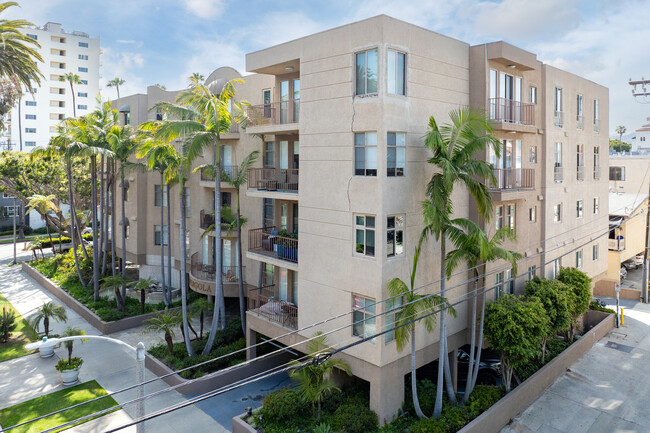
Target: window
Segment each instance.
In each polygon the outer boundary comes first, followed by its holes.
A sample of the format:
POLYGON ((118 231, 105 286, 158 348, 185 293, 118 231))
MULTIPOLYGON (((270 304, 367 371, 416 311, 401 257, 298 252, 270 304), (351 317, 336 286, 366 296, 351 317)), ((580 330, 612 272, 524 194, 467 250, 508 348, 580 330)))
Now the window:
POLYGON ((355 175, 366 176, 377 176, 377 136, 376 132, 366 132, 364 133, 355 133, 355 175))
POLYGON ((36 128, 25 128, 25 132, 28 133, 36 133, 36 128))
POLYGON ((78 67, 78 71, 81 72, 88 72, 88 68, 86 67, 78 67))
POLYGON ((536 266, 532 266, 528 268, 528 279, 529 281, 533 279, 536 275, 536 266))
POLYGON ((369 216, 357 215, 355 218, 356 244, 356 253, 374 257, 375 253, 375 216, 369 216))
POLYGON ((78 45, 80 47, 88 48, 88 46, 89 46, 87 42, 79 42, 78 45))
POLYGON ((387 216, 387 257, 391 257, 403 254, 404 252, 403 238, 404 220, 404 216, 387 216))
POLYGON ((274 271, 275 269, 274 265, 268 264, 269 263, 264 263, 263 274, 263 286, 269 286, 274 284, 274 271))
POLYGON ((577 128, 582 130, 583 126, 583 95, 579 94, 577 94, 576 107, 576 114, 577 128))
POLYGON ((298 203, 293 203, 292 210, 292 232, 297 235, 299 228, 299 208, 298 203))
POLYGON ((0 217, 5 218, 9 218, 14 217, 15 212, 14 207, 15 206, 2 206, 4 207, 0 207, 0 217))
POLYGON ((537 146, 531 146, 529 150, 530 151, 529 158, 529 162, 535 164, 537 163, 537 146))
MULTIPOLYGON (((389 313, 385 315, 385 329, 391 329, 391 331, 385 334, 385 343, 387 344, 395 339, 395 330, 391 328, 395 326, 397 320, 398 310, 394 311, 396 312, 389 313)), ((387 312, 395 309, 401 306, 403 302, 402 298, 391 298, 386 301, 385 306, 385 311, 387 312)))
POLYGON ((594 197, 593 202, 593 214, 595 215, 599 213, 599 197, 594 197))
POLYGON ((263 219, 265 227, 270 227, 274 226, 275 222, 274 214, 275 206, 274 199, 264 198, 263 201, 263 219))
POLYGON ((553 213, 553 221, 556 222, 560 222, 561 220, 561 204, 558 204, 554 206, 553 213))
POLYGON ((577 252, 576 250, 576 268, 580 268, 582 267, 583 257, 583 252, 582 250, 578 250, 577 252))
POLYGON ((387 176, 391 177, 396 176, 404 176, 405 166, 405 133, 393 132, 388 132, 387 137, 387 176))
POLYGON ((609 169, 609 180, 612 181, 625 181, 625 167, 623 166, 610 166, 609 169))
POLYGON ((497 206, 495 211, 496 217, 496 229, 498 230, 505 226, 506 227, 515 228, 515 204, 509 204, 507 205, 497 206))
POLYGON ((374 335, 376 331, 376 302, 372 299, 354 295, 353 298, 353 335, 364 338, 374 335))
POLYGON ((88 55, 85 55, 79 54, 78 57, 79 60, 88 60, 88 55))
POLYGON ((388 79, 388 85, 387 89, 389 94, 405 95, 405 86, 406 64, 405 58, 406 54, 388 49, 387 73, 388 79))
POLYGON ((563 120, 562 97, 562 89, 556 87, 555 89, 554 110, 555 108, 554 117, 554 125, 558 127, 563 127, 563 120))
POLYGON ((583 216, 583 200, 577 200, 576 205, 576 218, 582 218, 583 216))
POLYGON ((274 157, 275 151, 275 149, 274 142, 265 142, 264 145, 264 158, 263 163, 264 167, 271 168, 275 167, 274 157))
POLYGON ((556 278, 561 270, 561 257, 559 257, 553 261, 553 278, 556 278))
POLYGON ((163 186, 162 191, 160 185, 154 185, 154 205, 155 207, 159 207, 161 206, 165 207, 168 205, 167 200, 167 185, 163 186))
POLYGON ((495 210, 495 214, 496 218, 495 217, 496 230, 502 229, 503 225, 503 206, 497 206, 495 210))
POLYGON ((87 105, 83 105, 79 104, 78 103, 77 108, 81 110, 85 110, 87 109, 87 105))
POLYGON ((88 97, 88 93, 86 92, 78 92, 78 97, 82 97, 84 98, 88 97))
POLYGON ((595 146, 594 149, 594 155, 593 166, 595 167, 599 167, 599 146, 595 146))
POLYGON ((86 80, 81 80, 81 83, 85 85, 89 84, 88 83, 88 81, 86 80))
POLYGON ((37 104, 37 102, 35 101, 26 100, 25 103, 26 106, 36 106, 37 104))
POLYGON ((506 225, 512 229, 516 228, 515 227, 515 204, 511 204, 506 206, 506 225))
MULTIPOLYGON (((161 226, 159 225, 155 225, 154 228, 154 245, 161 245, 161 226)), ((163 233, 162 241, 163 241, 165 246, 169 245, 169 241, 168 226, 164 226, 163 233)))
POLYGON ((562 143, 558 142, 555 143, 554 154, 554 159, 555 167, 557 168, 562 167, 562 143))
POLYGON ((532 206, 534 207, 529 208, 529 221, 532 222, 536 222, 536 206, 532 206))
POLYGON ((593 102, 594 111, 594 115, 593 119, 594 123, 594 132, 599 132, 599 102, 596 98, 593 102))
POLYGON ((38 40, 38 36, 34 34, 31 34, 27 33, 26 36, 31 38, 35 40, 38 40))
POLYGON ((25 144, 27 147, 32 147, 36 146, 36 142, 34 141, 26 141, 25 144))
POLYGON ((584 167, 584 148, 583 144, 577 144, 576 149, 577 163, 577 167, 584 167))
POLYGON ((504 272, 500 272, 496 274, 495 275, 494 282, 494 286, 496 297, 497 298, 501 297, 503 294, 503 290, 504 272))
POLYGON ((599 256, 598 244, 596 244, 592 246, 592 253, 593 261, 597 261, 599 257, 598 254, 599 256))
POLYGON ((34 114, 26 114, 25 117, 28 120, 36 120, 36 115, 34 114))
POLYGON ((537 103, 537 88, 532 86, 530 88, 530 99, 529 97, 530 103, 535 104, 537 103))
POLYGON ((377 76, 378 67, 377 50, 375 49, 356 54, 356 95, 372 94, 376 94, 378 90, 377 83, 378 74, 377 76))

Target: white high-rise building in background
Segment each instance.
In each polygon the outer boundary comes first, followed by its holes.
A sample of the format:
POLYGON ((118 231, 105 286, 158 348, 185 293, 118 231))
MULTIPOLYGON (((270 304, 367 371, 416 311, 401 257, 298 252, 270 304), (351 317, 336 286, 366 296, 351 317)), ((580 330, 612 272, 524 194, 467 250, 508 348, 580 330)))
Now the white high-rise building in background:
POLYGON ((0 150, 21 150, 21 129, 22 131, 22 150, 29 152, 37 146, 45 146, 56 132, 57 127, 64 118, 74 116, 73 96, 68 82, 58 81, 60 77, 70 72, 79 76, 83 84, 74 84, 74 101, 77 116, 88 114, 95 109, 95 97, 99 90, 100 46, 99 38, 92 38, 86 33, 77 31, 67 32, 62 29, 61 24, 49 22, 42 27, 36 27, 25 30, 25 34, 37 40, 41 47, 39 51, 44 63, 38 62, 38 66, 44 77, 40 86, 33 89, 33 95, 27 89, 19 105, 13 108, 6 129, 0 136, 0 150))

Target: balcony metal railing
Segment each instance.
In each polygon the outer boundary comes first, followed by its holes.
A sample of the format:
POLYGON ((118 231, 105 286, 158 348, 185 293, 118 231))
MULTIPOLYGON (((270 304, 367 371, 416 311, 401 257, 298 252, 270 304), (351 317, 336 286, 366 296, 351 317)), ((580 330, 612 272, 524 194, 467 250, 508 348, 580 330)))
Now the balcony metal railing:
POLYGON ((563 125, 563 112, 561 111, 555 111, 554 114, 554 125, 557 127, 562 127, 563 125))
MULTIPOLYGON (((230 166, 221 166, 222 172, 228 174, 231 178, 237 176, 238 170, 238 166, 228 165, 230 166)), ((211 176, 206 169, 201 169, 201 181, 214 181, 214 176, 211 176)), ((225 181, 225 177, 223 175, 220 180, 225 181)))
POLYGON ((259 253, 271 257, 277 258, 291 262, 298 263, 298 239, 283 236, 279 236, 276 227, 265 227, 256 229, 249 230, 249 251, 259 253))
POLYGON ((297 329, 298 319, 298 307, 291 303, 279 300, 274 297, 275 290, 275 286, 266 286, 261 288, 251 289, 248 293, 248 310, 269 320, 291 329, 297 329))
POLYGON ((199 217, 200 221, 199 223, 199 227, 204 230, 208 229, 210 226, 214 225, 215 221, 214 215, 209 211, 207 211, 204 209, 200 211, 199 217))
MULTIPOLYGON (((192 255, 190 259, 190 272, 193 277, 197 279, 214 283, 216 276, 216 267, 212 265, 203 264, 200 260, 198 251, 192 255)), ((224 283, 234 283, 238 282, 237 273, 237 266, 222 266, 222 279, 224 283)), ((245 275, 246 266, 242 266, 242 276, 245 275)))
POLYGON ((577 180, 584 180, 585 178, 585 167, 583 166, 577 166, 577 180))
POLYGON ((533 104, 502 98, 492 98, 489 100, 490 110, 489 109, 491 120, 502 122, 513 123, 527 125, 535 125, 535 105, 533 104))
POLYGON ((298 192, 299 169, 260 168, 251 168, 248 173, 248 188, 273 191, 277 190, 281 191, 298 192))
POLYGON ((593 169, 593 177, 595 180, 599 180, 600 178, 600 166, 594 166, 593 169))
POLYGON ((622 237, 621 239, 608 239, 608 250, 617 251, 621 251, 625 250, 625 241, 622 237))
POLYGON ((576 125, 577 129, 578 129, 582 130, 584 126, 583 117, 582 115, 577 115, 576 120, 576 125))
POLYGON ((231 126, 228 132, 231 133, 239 133, 239 124, 235 122, 233 122, 232 121, 231 126))
POLYGON ((275 125, 297 123, 299 122, 300 99, 295 99, 293 100, 276 102, 254 106, 250 106, 247 110, 252 126, 275 125))
POLYGON ((490 187, 494 190, 523 189, 535 188, 535 173, 534 169, 493 169, 493 172, 496 178, 497 182, 496 186, 490 187))
POLYGON ((554 167, 554 181, 559 183, 563 181, 563 167, 559 166, 555 166, 557 167, 554 167))

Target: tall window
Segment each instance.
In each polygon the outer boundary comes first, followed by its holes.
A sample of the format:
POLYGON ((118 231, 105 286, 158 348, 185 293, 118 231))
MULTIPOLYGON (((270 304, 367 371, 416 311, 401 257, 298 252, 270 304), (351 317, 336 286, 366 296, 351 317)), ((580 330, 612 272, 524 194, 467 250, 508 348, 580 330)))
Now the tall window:
POLYGON ((537 103, 537 88, 532 86, 530 88, 530 99, 529 97, 530 103, 535 104, 537 103))
POLYGON ((531 222, 535 222, 536 220, 536 206, 532 206, 534 207, 529 208, 529 221, 531 222))
POLYGON ((377 81, 378 83, 378 68, 377 49, 356 53, 356 95, 371 94, 376 94, 378 90, 377 81))
POLYGON ((264 167, 271 168, 275 167, 275 161, 274 157, 275 153, 275 149, 274 142, 265 142, 264 145, 264 158, 263 163, 264 167))
POLYGON ((599 132, 599 102, 596 98, 593 102, 594 112, 593 123, 594 121, 594 132, 599 132))
POLYGON ((387 137, 387 176, 404 176, 405 168, 405 133, 395 132, 388 132, 387 137))
POLYGON ((495 273, 494 283, 495 289, 495 293, 497 298, 501 297, 503 294, 503 290, 504 272, 500 272, 496 274, 495 273))
POLYGON ((553 211, 553 218, 554 222, 560 222, 561 220, 561 204, 558 204, 554 206, 553 211))
POLYGON ((299 208, 298 203, 293 203, 292 212, 292 231, 295 235, 296 234, 298 233, 299 223, 299 208))
POLYGON ((553 278, 556 278, 561 270, 561 261, 562 261, 561 257, 559 257, 553 261, 553 278))
POLYGON ((582 144, 577 144, 576 150, 577 160, 577 167, 583 167, 584 165, 584 145, 582 144))
POLYGON ((263 286, 269 286, 274 284, 274 273, 275 269, 274 265, 268 264, 269 263, 264 263, 263 274, 262 279, 263 277, 263 283, 262 281, 263 286))
POLYGON ((599 213, 599 197, 594 197, 593 200, 593 214, 595 215, 599 213))
POLYGON ((274 199, 264 198, 263 201, 263 219, 265 227, 271 227, 275 225, 274 212, 275 206, 274 199))
POLYGON ((582 218, 583 216, 583 200, 577 200, 576 205, 576 217, 578 218, 582 218))
POLYGON ((595 167, 599 167, 600 165, 599 160, 600 162, 599 155, 599 146, 595 146, 593 150, 594 150, 594 154, 593 165, 595 167))
POLYGON ((592 247, 592 255, 593 261, 597 261, 598 260, 599 252, 598 248, 598 244, 594 244, 592 247))
POLYGON ((531 146, 529 149, 530 152, 529 157, 529 162, 533 164, 536 164, 537 162, 537 146, 531 146))
POLYGON ((377 176, 377 132, 366 132, 364 133, 355 133, 355 175, 366 176, 377 176))
POLYGON ((515 227, 515 205, 513 204, 506 205, 496 206, 495 210, 496 220, 496 229, 498 230, 505 226, 514 229, 515 227))
POLYGON ((562 89, 555 87, 555 94, 554 107, 555 111, 554 116, 554 122, 555 126, 562 127, 563 123, 562 95, 562 89))
POLYGON ((528 279, 529 281, 533 279, 536 275, 536 266, 532 266, 528 268, 528 279))
POLYGON ((406 54, 392 50, 388 50, 387 68, 388 82, 388 93, 400 95, 405 95, 405 86, 406 64, 405 58, 406 54))
POLYGON ((404 216, 387 216, 387 256, 390 257, 403 254, 404 250, 403 240, 404 220, 404 216))
POLYGON ((356 246, 355 251, 360 254, 374 257, 375 253, 375 216, 356 215, 355 220, 356 246))
POLYGON ((612 181, 625 181, 625 167, 623 166, 610 166, 609 169, 609 180, 612 181))
POLYGON ((502 229, 503 225, 503 206, 497 206, 495 209, 495 213, 496 219, 495 217, 496 230, 502 229))
POLYGON ((582 250, 578 250, 577 252, 576 250, 576 268, 580 268, 582 267, 583 259, 583 252, 582 250))
POLYGON ((166 184, 161 190, 161 185, 154 185, 154 206, 158 207, 162 206, 165 207, 168 205, 166 191, 167 193, 167 188, 166 184))
POLYGON ((576 116, 577 126, 578 130, 583 128, 583 95, 579 94, 577 94, 576 107, 577 107, 576 116))
MULTIPOLYGON (((392 329, 390 332, 385 333, 385 343, 387 344, 395 339, 395 332, 394 328, 397 318, 398 311, 394 311, 396 312, 389 313, 385 315, 385 329, 392 329)), ((403 302, 402 298, 389 298, 385 304, 385 311, 387 312, 397 308, 401 306, 403 302)))
POLYGON ((514 204, 510 204, 506 206, 506 225, 512 229, 514 230, 515 226, 515 206, 514 204))
POLYGON ((562 143, 558 142, 555 143, 554 152, 554 159, 555 167, 557 168, 562 167, 562 143))
POLYGON ((353 295, 353 335, 358 337, 365 338, 375 334, 376 330, 376 302, 374 299, 362 297, 363 296, 353 295))
POLYGON ((161 236, 161 226, 159 225, 155 225, 154 228, 154 245, 161 245, 161 238, 165 246, 169 245, 169 239, 168 226, 164 226, 164 228, 162 231, 162 239, 161 236))

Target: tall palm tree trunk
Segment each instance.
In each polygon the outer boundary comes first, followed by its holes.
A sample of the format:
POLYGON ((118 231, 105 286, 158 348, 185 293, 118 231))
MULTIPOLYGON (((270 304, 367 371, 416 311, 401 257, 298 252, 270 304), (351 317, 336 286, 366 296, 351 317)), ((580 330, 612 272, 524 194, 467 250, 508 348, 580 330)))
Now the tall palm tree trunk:
POLYGON ((97 240, 98 240, 97 213, 97 163, 96 156, 91 156, 91 213, 92 221, 93 243, 93 293, 95 302, 99 301, 99 252, 97 240))
MULTIPOLYGON (((437 418, 441 415, 442 409, 442 404, 444 380, 444 364, 446 360, 445 344, 446 326, 446 311, 442 311, 440 319, 440 328, 439 351, 436 394, 433 417, 437 418)), ((440 272, 441 278, 441 285, 440 296, 444 298, 445 296, 445 253, 445 236, 443 231, 441 238, 441 268, 440 272)))
MULTIPOLYGON (((463 404, 467 403, 471 392, 471 381, 473 377, 476 336, 476 319, 478 280, 478 274, 475 269, 475 276, 473 296, 471 317, 472 317, 471 333, 470 354, 469 358, 470 360, 468 368, 467 376, 465 393, 463 397, 463 404)), ((478 365, 475 366, 478 370, 478 365)))
POLYGON ((186 272, 186 204, 185 183, 182 179, 184 173, 180 173, 181 181, 179 186, 180 188, 180 224, 179 234, 180 256, 181 289, 182 311, 182 327, 184 339, 189 356, 194 356, 195 354, 190 342, 188 322, 187 297, 186 272))
POLYGON ((100 161, 100 229, 101 231, 99 243, 101 252, 101 269, 100 273, 102 276, 105 272, 106 266, 106 255, 107 240, 106 236, 108 224, 107 223, 107 215, 106 196, 105 192, 107 180, 107 165, 104 156, 101 156, 100 161))
POLYGON ((412 397, 415 410, 416 414, 419 418, 427 418, 422 411, 419 401, 417 390, 416 367, 416 353, 415 330, 415 325, 414 323, 410 325, 411 327, 411 338, 410 336, 411 344, 411 383, 412 397))
POLYGON ((483 342, 484 323, 485 309, 485 287, 482 291, 482 296, 481 315, 479 329, 479 338, 476 357, 475 363, 476 367, 474 370, 470 389, 470 393, 472 392, 476 384, 478 376, 478 367, 480 363, 481 358, 481 354, 483 342))
POLYGON ((79 264, 77 249, 77 245, 75 241, 75 231, 76 219, 74 215, 76 213, 74 205, 73 196, 72 169, 71 161, 69 159, 67 162, 68 184, 68 193, 70 212, 70 233, 75 265, 79 280, 83 287, 85 288, 86 284, 82 276, 79 264))
POLYGON ((56 253, 55 246, 52 239, 51 234, 49 227, 47 211, 44 214, 46 229, 49 239, 53 254, 55 254, 56 253))
POLYGON ((126 277, 126 269, 125 265, 126 261, 126 245, 127 223, 125 212, 125 199, 126 191, 124 175, 124 169, 125 168, 121 167, 120 177, 121 183, 121 216, 122 234, 121 238, 122 258, 120 266, 121 266, 121 274, 126 277))
POLYGON ((110 205, 111 211, 111 266, 112 276, 116 276, 116 268, 115 264, 116 252, 115 240, 116 234, 116 219, 115 212, 116 198, 115 200, 116 186, 115 181, 116 176, 117 162, 113 160, 112 170, 111 195, 111 207, 110 205))
POLYGON ((73 82, 71 81, 69 81, 71 90, 73 105, 73 115, 76 119, 76 101, 74 91, 73 82))
MULTIPOLYGON (((160 253, 161 265, 162 283, 163 297, 166 307, 170 307, 170 300, 168 299, 168 295, 166 287, 165 271, 164 248, 164 209, 162 197, 161 198, 160 216, 161 236, 161 242, 160 253)), ((161 197, 163 193, 164 177, 164 172, 161 172, 161 197)))
POLYGON ((240 197, 240 190, 237 186, 236 195, 237 206, 236 210, 237 226, 237 274, 239 294, 240 312, 240 318, 243 332, 246 333, 246 315, 245 294, 244 290, 242 254, 241 229, 241 220, 240 197))
POLYGON ((169 183, 166 185, 167 205, 167 230, 169 238, 168 240, 167 257, 168 255, 167 268, 168 273, 167 278, 168 285, 167 292, 167 296, 171 305, 172 298, 172 267, 171 248, 172 242, 171 219, 171 200, 170 202, 171 197, 170 190, 171 186, 169 183))

